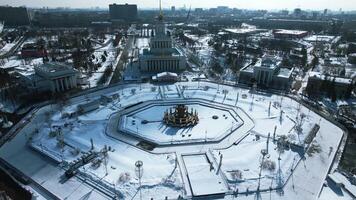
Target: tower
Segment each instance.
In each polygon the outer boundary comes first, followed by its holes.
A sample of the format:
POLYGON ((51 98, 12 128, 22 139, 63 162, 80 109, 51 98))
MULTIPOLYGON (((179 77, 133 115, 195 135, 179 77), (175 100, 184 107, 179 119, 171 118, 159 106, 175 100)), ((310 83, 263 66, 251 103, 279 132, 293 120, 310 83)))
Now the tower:
POLYGON ((162 4, 161 0, 159 2, 159 13, 155 27, 155 33, 153 37, 151 39, 150 47, 152 52, 155 52, 159 54, 164 54, 171 51, 172 45, 172 40, 170 36, 166 34, 166 25, 164 22, 164 17, 162 9, 162 4))
POLYGON ((166 25, 164 22, 164 16, 162 8, 162 1, 160 0, 159 3, 159 13, 155 25, 155 33, 151 35, 149 48, 143 49, 142 54, 139 55, 139 61, 140 71, 149 73, 182 71, 186 69, 186 58, 183 52, 179 49, 173 46, 173 41, 170 34, 166 31, 166 25))
POLYGON ((162 8, 162 4, 161 0, 159 2, 159 9, 158 22, 157 22, 155 31, 157 36, 164 36, 166 34, 165 25, 163 21, 164 18, 162 8))

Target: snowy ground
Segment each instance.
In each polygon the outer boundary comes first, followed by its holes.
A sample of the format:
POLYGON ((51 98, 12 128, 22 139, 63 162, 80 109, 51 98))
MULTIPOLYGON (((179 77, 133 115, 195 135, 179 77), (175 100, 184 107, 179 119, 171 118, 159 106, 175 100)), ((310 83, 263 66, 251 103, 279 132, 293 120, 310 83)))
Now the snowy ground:
POLYGON ((225 150, 218 151, 214 151, 214 156, 218 159, 220 153, 224 155, 222 169, 225 173, 231 187, 236 188, 241 192, 245 192, 247 190, 251 191, 256 190, 259 185, 261 190, 269 190, 269 188, 278 188, 283 186, 300 159, 300 155, 298 151, 289 149, 279 151, 275 142, 270 141, 268 147, 268 154, 263 158, 261 151, 266 149, 267 142, 267 138, 261 138, 256 141, 256 135, 250 135, 238 145, 225 150), (261 163, 265 163, 268 165, 261 169, 261 163), (262 176, 259 176, 260 172, 262 176))
POLYGON ((122 116, 119 129, 126 130, 131 133, 140 137, 147 138, 155 143, 164 143, 168 144, 172 143, 199 142, 218 140, 227 135, 234 129, 241 125, 242 121, 236 114, 232 108, 220 107, 214 104, 210 105, 205 102, 196 101, 184 104, 188 107, 189 113, 192 109, 197 112, 199 117, 199 122, 196 126, 183 128, 176 128, 165 125, 162 120, 165 112, 170 109, 173 109, 176 104, 175 102, 169 103, 164 103, 164 102, 154 105, 150 105, 130 114, 122 116), (142 121, 147 121, 147 124, 142 123, 142 121), (213 120, 213 116, 219 117, 213 120), (219 127, 215 125, 219 123, 219 127))
POLYGON ((96 57, 93 61, 94 64, 100 64, 100 68, 99 68, 88 77, 87 76, 89 83, 90 87, 96 87, 98 83, 98 82, 103 75, 105 71, 111 64, 114 68, 118 61, 117 60, 116 49, 111 41, 113 38, 113 36, 107 36, 103 46, 102 46, 98 44, 95 46, 95 50, 93 54, 96 57), (102 58, 101 58, 104 54, 105 51, 107 54, 105 62, 102 62, 102 58))
MULTIPOLYGON (((97 151, 107 146, 110 150, 108 154, 107 165, 101 164, 98 168, 89 164, 80 169, 81 175, 110 191, 114 191, 125 199, 139 199, 139 186, 134 164, 138 160, 143 160, 142 195, 162 199, 167 196, 174 199, 181 195, 188 199, 195 195, 224 191, 228 200, 235 191, 242 193, 248 191, 264 198, 277 199, 315 199, 319 193, 333 161, 343 134, 341 129, 290 98, 261 93, 252 93, 248 90, 209 83, 196 83, 186 82, 173 85, 157 86, 147 84, 118 86, 102 90, 72 99, 62 108, 55 105, 41 108, 34 116, 29 124, 24 125, 17 137, 32 137, 31 146, 46 155, 60 162, 69 163, 91 148, 91 138, 97 151), (244 122, 244 126, 239 127, 231 136, 215 144, 190 144, 157 148, 150 152, 139 149, 135 145, 140 141, 125 137, 116 137, 117 125, 115 114, 127 106, 150 100, 159 101, 186 101, 197 98, 238 108, 236 112, 244 122), (77 117, 69 118, 64 115, 76 111, 78 105, 98 99, 104 94, 108 96, 119 96, 109 103, 102 103, 98 109, 77 117), (305 144, 304 140, 315 124, 319 124, 320 128, 311 146, 305 144), (50 137, 49 132, 57 127, 61 127, 61 133, 65 146, 60 148, 56 137, 50 137), (282 137, 295 146, 278 147, 275 140, 282 137), (77 148, 81 153, 77 155, 73 153, 77 148), (258 189, 269 192, 254 193, 258 189), (212 174, 211 167, 218 171, 212 174), (203 188, 204 181, 209 183, 203 188), (267 150, 268 134, 270 136, 267 150), (263 151, 268 153, 262 157, 263 151), (198 154, 207 156, 192 156, 198 154)), ((34 175, 23 167, 28 161, 20 159, 20 154, 15 153, 19 147, 11 146, 9 142, 0 151, 0 156, 30 176, 34 175)), ((196 106, 202 116, 202 120, 211 130, 220 129, 221 125, 230 126, 228 118, 211 125, 211 120, 204 122, 204 118, 210 119, 211 112, 202 107, 196 106)), ((160 109, 147 111, 142 117, 149 116, 160 119, 160 113, 167 108, 162 105, 160 109)), ((254 199, 255 195, 239 195, 240 199, 254 199)), ((38 153, 32 151, 31 155, 36 160, 41 160, 38 153)), ((59 193, 54 187, 48 190, 59 193)), ((224 114, 214 110, 219 116, 224 114)), ((36 177, 36 181, 44 177, 36 177)), ((144 131, 146 127, 139 127, 144 131)))
POLYGON ((4 45, 0 50, 0 55, 1 55, 11 50, 11 47, 12 49, 15 45, 15 43, 8 43, 4 45))
POLYGON ((189 155, 187 156, 183 156, 184 163, 188 173, 189 181, 193 189, 192 193, 195 196, 201 196, 213 194, 219 194, 227 192, 227 188, 225 185, 223 180, 218 173, 216 173, 217 169, 212 169, 209 161, 206 155, 189 155))
MULTIPOLYGON (((131 148, 127 144, 111 139, 105 135, 105 120, 115 109, 113 108, 114 104, 110 104, 108 108, 103 106, 90 115, 95 116, 96 120, 86 115, 72 120, 62 120, 60 112, 53 113, 53 117, 48 120, 47 124, 43 124, 39 133, 34 136, 32 145, 39 148, 38 150, 50 155, 58 160, 64 160, 68 162, 78 159, 80 155, 73 155, 73 151, 77 148, 82 152, 90 151, 90 140, 93 139, 96 150, 101 150, 105 145, 111 148, 106 168, 103 163, 100 167, 89 166, 82 170, 87 175, 97 181, 102 179, 101 183, 114 187, 120 191, 125 198, 133 197, 137 190, 138 186, 138 181, 136 177, 134 164, 138 159, 144 162, 144 173, 142 179, 142 187, 155 189, 160 188, 166 191, 167 196, 177 197, 180 193, 181 184, 179 170, 174 167, 175 155, 171 154, 163 155, 154 155, 135 148, 131 148), (62 150, 57 144, 57 140, 55 137, 51 138, 48 134, 50 131, 49 127, 62 126, 62 132, 66 145, 62 150), (108 175, 105 175, 107 169, 108 175)), ((145 193, 149 194, 150 190, 145 193)))

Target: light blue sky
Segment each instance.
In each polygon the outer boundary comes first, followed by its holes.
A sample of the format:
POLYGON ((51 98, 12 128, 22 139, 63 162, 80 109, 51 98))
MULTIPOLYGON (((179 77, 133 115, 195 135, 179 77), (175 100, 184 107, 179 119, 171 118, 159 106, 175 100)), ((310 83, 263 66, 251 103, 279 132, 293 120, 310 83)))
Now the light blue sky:
MULTIPOLYGON (((173 4, 177 7, 181 7, 185 5, 189 8, 190 4, 193 8, 198 7, 202 7, 206 8, 211 7, 215 7, 218 5, 223 5, 231 7, 253 9, 266 9, 270 10, 277 9, 292 9, 298 7, 305 9, 321 10, 326 9, 339 10, 340 8, 344 10, 356 10, 356 0, 163 0, 163 7, 171 7, 173 4)), ((0 5, 24 6, 31 7, 63 7, 84 8, 97 7, 106 8, 111 3, 131 3, 138 4, 139 8, 153 8, 158 7, 158 0, 84 0, 0 0, 0 5)))

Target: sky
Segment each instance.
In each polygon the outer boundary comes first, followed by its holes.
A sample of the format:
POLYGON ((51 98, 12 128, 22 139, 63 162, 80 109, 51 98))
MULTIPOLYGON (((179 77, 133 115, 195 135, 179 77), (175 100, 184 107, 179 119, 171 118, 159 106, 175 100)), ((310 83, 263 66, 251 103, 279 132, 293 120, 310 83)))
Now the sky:
MULTIPOLYGON (((228 6, 233 8, 254 9, 265 9, 269 10, 284 9, 293 9, 297 7, 304 9, 319 10, 328 9, 337 10, 341 9, 345 11, 350 10, 356 10, 356 0, 162 0, 163 8, 169 8, 174 5, 178 8, 185 5, 188 9, 191 5, 192 8, 201 7, 206 8, 215 7, 219 5, 228 6)), ((0 0, 0 5, 20 6, 35 7, 61 7, 84 8, 99 7, 104 8, 108 8, 108 5, 112 3, 122 4, 124 3, 137 4, 139 8, 154 8, 158 7, 158 0, 84 0, 0 0)))

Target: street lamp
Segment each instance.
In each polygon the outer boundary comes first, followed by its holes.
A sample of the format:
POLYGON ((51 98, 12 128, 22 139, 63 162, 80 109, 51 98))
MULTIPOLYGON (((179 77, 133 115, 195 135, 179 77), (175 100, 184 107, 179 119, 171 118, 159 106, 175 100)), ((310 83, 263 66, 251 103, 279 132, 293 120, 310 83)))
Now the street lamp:
POLYGON ((139 182, 139 188, 140 196, 140 200, 142 200, 141 185, 141 179, 143 174, 143 170, 142 165, 143 167, 143 162, 139 160, 135 162, 135 171, 137 178, 138 176, 139 182))

